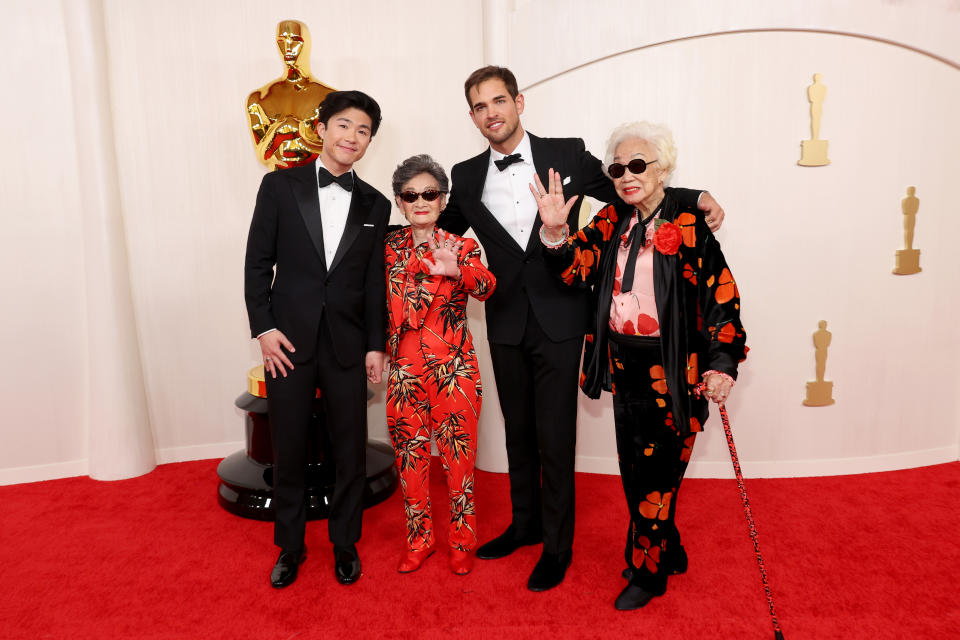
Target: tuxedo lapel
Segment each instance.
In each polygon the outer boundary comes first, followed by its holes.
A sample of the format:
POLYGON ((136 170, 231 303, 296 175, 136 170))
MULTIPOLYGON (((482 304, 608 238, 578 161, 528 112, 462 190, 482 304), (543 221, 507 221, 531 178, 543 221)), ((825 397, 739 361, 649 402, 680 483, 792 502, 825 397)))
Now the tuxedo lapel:
POLYGON ((299 210, 314 246, 326 270, 325 254, 321 213, 319 203, 316 162, 302 167, 284 170, 292 178, 291 185, 299 210))
POLYGON ((530 141, 532 158, 536 173, 539 177, 542 184, 549 189, 548 174, 550 168, 558 169, 554 164, 555 159, 549 147, 544 140, 527 132, 530 141))
POLYGON ((522 254, 522 250, 514 239, 482 201, 483 192, 489 168, 490 158, 490 151, 489 147, 485 152, 469 160, 466 172, 470 179, 470 183, 466 187, 466 193, 456 195, 459 199, 463 195, 463 201, 475 201, 477 206, 472 210, 477 214, 477 219, 470 219, 471 226, 482 229, 485 235, 492 236, 502 245, 522 254))
MULTIPOLYGON (((555 157, 548 146, 542 139, 527 132, 530 141, 533 165, 536 173, 544 187, 549 189, 549 168, 559 169, 555 164, 555 157)), ((538 212, 533 224, 524 253, 528 256, 540 250, 540 244, 539 233, 542 223, 538 212)))
POLYGON ((340 263, 362 227, 364 219, 371 205, 371 197, 365 184, 354 174, 354 189, 352 193, 351 201, 343 233, 332 262, 328 268, 328 272, 332 272, 340 263))

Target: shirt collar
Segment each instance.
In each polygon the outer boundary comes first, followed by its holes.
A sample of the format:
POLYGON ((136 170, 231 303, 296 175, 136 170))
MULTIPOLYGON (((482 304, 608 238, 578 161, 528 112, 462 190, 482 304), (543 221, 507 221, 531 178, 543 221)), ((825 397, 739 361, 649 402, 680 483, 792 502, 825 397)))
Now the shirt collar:
MULTIPOLYGON (((325 164, 322 160, 322 156, 318 156, 316 163, 326 169, 333 175, 333 173, 325 164)), ((345 173, 354 173, 352 167, 345 173)), ((315 175, 318 170, 315 166, 315 175)), ((332 184, 327 186, 332 186, 333 182, 332 184)), ((356 178, 355 174, 353 177, 356 178)))
MULTIPOLYGON (((519 153, 521 155, 523 163, 532 164, 532 153, 530 139, 525 129, 521 140, 511 154, 519 153)), ((490 155, 489 166, 494 167, 494 160, 500 160, 510 154, 504 154, 490 147, 490 155)))

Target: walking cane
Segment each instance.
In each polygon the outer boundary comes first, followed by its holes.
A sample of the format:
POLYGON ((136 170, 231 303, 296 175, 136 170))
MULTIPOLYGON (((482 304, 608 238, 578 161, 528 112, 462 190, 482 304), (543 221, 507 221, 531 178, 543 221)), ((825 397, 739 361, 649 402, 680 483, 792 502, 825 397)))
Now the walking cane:
MULTIPOLYGON (((758 535, 748 497, 746 491, 737 453, 735 446, 728 416, 725 406, 722 402, 718 405, 725 434, 736 477, 741 499, 756 557, 766 597, 770 615, 775 634, 775 640, 785 640, 776 614, 773 598, 759 546, 758 535)), ((702 391, 703 387, 702 383, 697 386, 697 392, 702 391)))

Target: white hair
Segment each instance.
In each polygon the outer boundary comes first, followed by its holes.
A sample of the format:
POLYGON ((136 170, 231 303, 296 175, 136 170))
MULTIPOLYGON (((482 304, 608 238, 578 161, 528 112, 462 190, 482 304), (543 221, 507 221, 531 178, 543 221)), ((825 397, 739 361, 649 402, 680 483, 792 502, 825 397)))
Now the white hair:
POLYGON ((638 139, 646 141, 656 149, 658 154, 657 163, 665 173, 664 182, 667 183, 676 165, 677 151, 671 131, 668 127, 643 121, 623 124, 614 129, 608 138, 604 160, 603 171, 608 177, 607 168, 612 162, 618 146, 626 140, 638 139))

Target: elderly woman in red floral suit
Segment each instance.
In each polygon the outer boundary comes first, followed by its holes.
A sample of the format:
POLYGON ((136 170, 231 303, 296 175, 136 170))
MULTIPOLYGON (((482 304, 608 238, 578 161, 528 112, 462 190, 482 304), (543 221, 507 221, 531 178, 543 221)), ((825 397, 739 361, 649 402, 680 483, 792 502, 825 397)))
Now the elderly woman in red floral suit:
POLYGON ((567 285, 592 288, 594 308, 593 328, 587 336, 581 386, 588 396, 598 398, 601 390, 612 391, 619 464, 630 518, 625 553, 628 569, 623 572, 629 582, 614 602, 618 610, 638 609, 666 591, 667 575, 686 572, 687 556, 675 523, 677 496, 696 437, 708 416, 708 403, 694 389, 702 381, 706 398, 723 404, 732 389, 739 362, 746 357, 745 334, 739 318, 739 293, 719 245, 698 210, 682 207, 670 188, 664 186, 675 166, 677 153, 669 129, 647 123, 634 123, 616 128, 608 141, 605 166, 620 200, 601 209, 588 225, 571 236, 564 222, 575 197, 565 202, 559 175, 549 171, 549 191, 539 182, 531 187, 539 203, 545 259, 567 285))
POLYGON ((387 383, 387 420, 396 455, 405 502, 408 547, 397 567, 401 573, 416 571, 435 549, 429 485, 430 443, 434 434, 446 475, 450 505, 450 568, 458 576, 471 572, 477 535, 473 490, 476 434, 482 395, 481 381, 466 315, 468 294, 483 301, 495 291, 496 279, 481 262, 478 243, 435 229, 435 223, 444 206, 449 181, 441 166, 426 155, 416 155, 399 164, 392 178, 396 201, 410 225, 388 234, 385 243, 388 321, 387 351, 392 361, 387 383))

